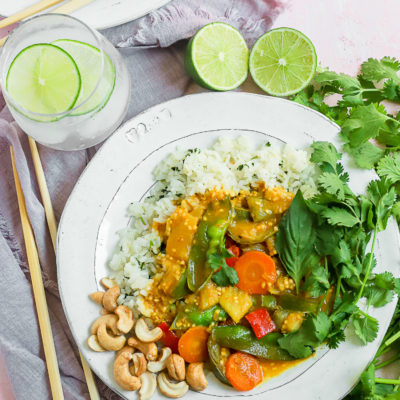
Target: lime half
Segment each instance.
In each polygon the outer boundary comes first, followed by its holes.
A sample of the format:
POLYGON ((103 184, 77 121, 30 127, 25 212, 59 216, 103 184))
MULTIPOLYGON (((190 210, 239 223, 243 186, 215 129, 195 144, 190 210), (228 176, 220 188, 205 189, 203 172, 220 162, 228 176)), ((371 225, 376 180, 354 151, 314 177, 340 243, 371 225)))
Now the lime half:
POLYGON ((99 49, 89 44, 78 41, 66 39, 60 39, 51 43, 61 48, 70 54, 77 64, 81 76, 82 84, 81 91, 78 99, 75 105, 76 109, 69 115, 81 115, 86 114, 96 109, 105 105, 112 93, 115 82, 115 68, 108 55, 104 53, 104 70, 102 70, 102 54, 99 49))
POLYGON ((250 72, 256 84, 262 89, 268 93, 275 96, 286 96, 294 94, 298 92, 308 85, 314 75, 317 64, 317 58, 315 49, 310 39, 300 32, 291 28, 282 27, 269 31, 259 38, 254 45, 251 51, 249 63, 250 72))
MULTIPOLYGON (((71 109, 75 104, 78 98, 80 92, 81 82, 80 74, 76 64, 72 57, 66 52, 58 47, 48 44, 35 44, 24 49, 17 55, 11 64, 6 77, 6 88, 12 99, 29 112, 40 114, 56 114, 65 112, 71 109)), ((40 117, 42 116, 33 117, 30 113, 27 117, 40 121, 55 119, 58 118, 40 117)), ((23 110, 19 111, 26 114, 23 110)))
POLYGON ((186 49, 185 60, 185 67, 189 75, 200 85, 209 89, 221 91, 231 90, 236 88, 243 83, 247 76, 248 72, 248 58, 249 52, 248 47, 241 33, 230 25, 223 23, 210 23, 199 30, 196 34, 189 42, 186 49))

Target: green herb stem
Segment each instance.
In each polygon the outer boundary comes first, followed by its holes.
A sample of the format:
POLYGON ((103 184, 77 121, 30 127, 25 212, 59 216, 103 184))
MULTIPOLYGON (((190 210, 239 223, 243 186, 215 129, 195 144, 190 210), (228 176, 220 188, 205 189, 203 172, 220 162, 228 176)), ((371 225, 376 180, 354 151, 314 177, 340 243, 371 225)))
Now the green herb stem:
POLYGON ((398 332, 387 340, 385 342, 385 346, 389 346, 395 341, 400 338, 400 331, 398 332))
POLYGON ((391 364, 396 361, 400 359, 400 354, 398 354, 376 365, 375 368, 376 370, 384 367, 391 364))
POLYGON ((375 383, 378 383, 392 385, 398 385, 400 384, 400 380, 398 379, 389 379, 379 378, 375 378, 375 383))
POLYGON ((373 253, 375 245, 375 243, 377 235, 377 227, 375 227, 373 237, 371 249, 368 263, 367 270, 364 277, 362 285, 358 294, 354 302, 355 305, 361 297, 363 293, 365 286, 370 274, 373 257, 373 253))

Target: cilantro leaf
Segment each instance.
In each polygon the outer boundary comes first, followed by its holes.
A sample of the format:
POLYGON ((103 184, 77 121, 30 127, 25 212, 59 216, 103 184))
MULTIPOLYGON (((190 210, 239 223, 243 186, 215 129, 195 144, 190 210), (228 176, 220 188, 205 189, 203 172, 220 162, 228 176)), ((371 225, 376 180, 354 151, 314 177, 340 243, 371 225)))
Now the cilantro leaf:
POLYGON ((230 267, 225 263, 223 266, 222 264, 220 271, 219 271, 212 276, 212 280, 219 286, 225 287, 226 286, 236 285, 239 281, 239 279, 237 273, 235 269, 230 267))
POLYGON ((331 166, 333 170, 336 170, 336 166, 337 162, 341 159, 341 155, 331 143, 323 141, 317 141, 311 145, 313 152, 311 156, 311 161, 315 163, 326 163, 331 166))
POLYGON ((344 200, 345 196, 346 189, 345 184, 340 178, 337 174, 333 173, 326 172, 321 174, 318 180, 319 185, 328 193, 337 197, 338 200, 344 200))
POLYGON ((383 106, 376 106, 372 104, 371 104, 354 107, 349 116, 342 126, 341 136, 353 147, 357 147, 378 135, 380 131, 386 127, 386 122, 390 119, 386 114, 386 112, 383 106))
POLYGON ((316 316, 312 316, 309 314, 298 331, 287 334, 278 340, 280 347, 288 351, 294 358, 304 358, 311 355, 316 347, 322 343, 326 338, 331 327, 331 321, 326 313, 321 312, 316 316))
POLYGON ((322 216, 327 219, 330 225, 336 225, 348 227, 351 227, 355 225, 360 222, 359 218, 358 218, 345 209, 337 207, 330 207, 332 208, 327 208, 322 212, 322 216))
POLYGON ((392 210, 392 214, 399 222, 400 220, 400 201, 398 201, 393 205, 392 210))
POLYGON ((356 334, 364 344, 374 341, 377 336, 378 332, 378 321, 374 318, 370 316, 366 317, 360 313, 357 313, 353 318, 353 323, 355 330, 356 334))
POLYGON ((368 305, 371 305, 377 308, 381 307, 392 301, 394 295, 392 290, 386 289, 371 285, 371 286, 366 287, 363 294, 367 298, 368 302, 368 305))
POLYGON ((330 287, 329 276, 328 269, 320 265, 312 268, 311 273, 307 277, 302 287, 302 291, 308 293, 312 297, 318 297, 325 293, 330 287))
POLYGON ((370 58, 362 64, 361 69, 361 73, 363 78, 368 80, 377 82, 383 79, 391 79, 396 82, 400 84, 400 79, 397 74, 400 69, 400 62, 394 58, 387 57, 383 57, 380 61, 374 58, 370 58))
POLYGON ((366 169, 370 169, 374 168, 375 164, 384 156, 385 150, 381 149, 369 142, 366 142, 357 147, 352 147, 348 144, 344 144, 344 150, 350 154, 353 158, 355 163, 358 167, 366 169))
POLYGON ((299 190, 293 200, 288 210, 284 215, 281 221, 276 238, 276 248, 280 258, 287 272, 295 281, 297 292, 299 291, 301 278, 302 279, 310 267, 306 261, 312 253, 316 235, 314 227, 314 216, 305 203, 301 190, 299 190))
POLYGON ((386 178, 388 182, 392 184, 400 180, 400 153, 393 153, 388 155, 387 155, 379 162, 377 167, 377 171, 380 177, 386 178))

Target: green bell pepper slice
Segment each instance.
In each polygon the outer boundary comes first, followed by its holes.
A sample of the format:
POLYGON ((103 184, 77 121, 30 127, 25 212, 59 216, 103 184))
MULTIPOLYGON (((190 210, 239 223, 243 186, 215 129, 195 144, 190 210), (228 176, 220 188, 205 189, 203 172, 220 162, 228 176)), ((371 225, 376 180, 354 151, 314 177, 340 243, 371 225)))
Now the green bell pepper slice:
POLYGON ((233 326, 219 326, 214 328, 212 332, 213 339, 221 346, 244 352, 262 358, 272 360, 279 360, 284 361, 293 360, 293 357, 285 350, 280 347, 277 340, 282 337, 282 334, 273 332, 259 339, 257 339, 252 330, 248 327, 237 325, 233 326))
POLYGON ((221 347, 215 340, 211 334, 207 344, 208 348, 208 352, 211 366, 214 374, 221 382, 230 386, 231 384, 226 377, 221 364, 222 359, 221 358, 221 347))
POLYGON ((190 291, 187 285, 187 269, 185 269, 176 285, 172 291, 171 296, 173 298, 178 300, 184 297, 190 293, 190 291))
POLYGON ((315 298, 308 298, 300 296, 293 295, 286 293, 288 294, 283 294, 278 297, 278 305, 284 309, 294 311, 313 312, 317 312, 319 304, 319 299, 315 298))
POLYGON ((208 263, 208 256, 216 252, 223 242, 226 231, 231 221, 232 213, 232 207, 229 197, 222 200, 212 201, 206 210, 200 222, 194 238, 192 247, 189 256, 187 282, 189 288, 193 293, 202 288, 211 278, 213 272, 208 263))
POLYGON ((212 323, 218 321, 224 321, 228 318, 228 314, 218 305, 216 305, 208 309, 203 311, 199 310, 196 306, 192 305, 184 305, 178 313, 175 318, 171 326, 171 329, 179 330, 186 329, 193 326, 208 326, 212 323))

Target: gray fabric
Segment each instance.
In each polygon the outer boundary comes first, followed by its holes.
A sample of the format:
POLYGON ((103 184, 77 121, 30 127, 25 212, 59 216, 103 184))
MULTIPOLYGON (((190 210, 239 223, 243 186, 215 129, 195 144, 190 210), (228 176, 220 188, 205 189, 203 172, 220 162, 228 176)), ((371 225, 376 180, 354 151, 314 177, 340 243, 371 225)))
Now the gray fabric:
MULTIPOLYGON (((27 138, 14 122, 8 110, 4 105, 4 99, 0 97, 0 301, 3 305, 0 309, 0 348, 17 399, 41 400, 51 398, 40 335, 32 296, 32 292, 12 174, 9 147, 13 146, 29 214, 37 242, 64 391, 66 399, 80 399, 89 398, 76 347, 71 336, 61 305, 58 294, 55 260, 31 160, 27 138)), ((121 51, 130 70, 132 81, 132 97, 126 120, 151 106, 166 100, 180 96, 188 92, 190 83, 183 69, 184 42, 174 43, 190 36, 201 26, 212 21, 225 21, 231 23, 242 31, 250 44, 269 27, 273 18, 282 9, 278 1, 256 0, 175 0, 163 8, 143 18, 116 28, 108 29, 104 33, 121 51)), ((78 177, 95 152, 96 148, 75 152, 60 152, 38 145, 57 219, 59 219, 66 201, 78 177)), ((103 399, 113 399, 120 398, 98 380, 98 386, 103 399)))

